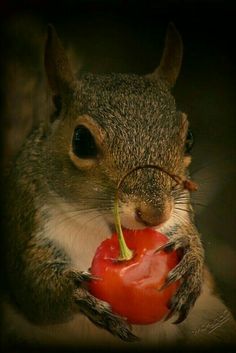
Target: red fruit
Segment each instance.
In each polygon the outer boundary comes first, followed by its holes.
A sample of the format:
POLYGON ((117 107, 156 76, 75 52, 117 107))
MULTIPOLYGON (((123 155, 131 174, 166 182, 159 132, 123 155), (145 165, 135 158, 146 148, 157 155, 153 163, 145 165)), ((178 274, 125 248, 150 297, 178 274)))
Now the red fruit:
POLYGON ((100 279, 93 279, 89 284, 89 291, 96 297, 107 302, 111 305, 113 312, 127 318, 128 321, 133 324, 149 324, 154 323, 162 319, 168 312, 167 304, 176 291, 179 286, 179 282, 174 283, 162 290, 160 290, 170 270, 174 268, 179 262, 179 258, 176 251, 169 253, 162 251, 155 252, 159 247, 167 243, 168 240, 166 236, 151 229, 135 230, 130 230, 124 229, 123 232, 126 244, 134 253, 132 260, 118 261, 120 250, 118 238, 117 234, 113 234, 111 238, 107 239, 98 247, 92 262, 91 273, 100 279))

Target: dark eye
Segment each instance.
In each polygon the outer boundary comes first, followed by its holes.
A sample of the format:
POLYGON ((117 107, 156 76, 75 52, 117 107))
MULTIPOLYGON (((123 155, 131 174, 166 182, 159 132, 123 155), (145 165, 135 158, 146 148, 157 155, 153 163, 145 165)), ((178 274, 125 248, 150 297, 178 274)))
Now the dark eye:
POLYGON ((188 129, 185 145, 185 154, 189 154, 192 149, 194 143, 194 139, 192 131, 189 129, 188 129))
POLYGON ((78 157, 82 159, 88 159, 95 158, 98 154, 98 149, 93 136, 88 128, 82 125, 79 125, 74 131, 73 139, 72 142, 72 146, 74 154, 78 157))

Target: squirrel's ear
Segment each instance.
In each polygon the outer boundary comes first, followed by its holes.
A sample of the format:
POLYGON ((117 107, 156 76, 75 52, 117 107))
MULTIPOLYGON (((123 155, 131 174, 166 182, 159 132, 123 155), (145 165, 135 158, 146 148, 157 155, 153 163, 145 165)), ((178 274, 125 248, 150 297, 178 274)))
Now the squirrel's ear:
POLYGON ((69 88, 72 88, 74 80, 75 80, 66 54, 61 42, 57 35, 57 34, 53 26, 48 24, 47 38, 45 48, 45 54, 44 58, 45 68, 49 84, 52 90, 56 95, 60 95, 64 91, 69 88))
POLYGON ((174 23, 169 23, 167 30, 164 51, 160 63, 159 67, 152 73, 146 76, 147 77, 153 80, 158 79, 165 81, 169 88, 173 87, 176 81, 180 71, 182 60, 183 50, 183 46, 181 37, 179 33, 176 29, 174 23))

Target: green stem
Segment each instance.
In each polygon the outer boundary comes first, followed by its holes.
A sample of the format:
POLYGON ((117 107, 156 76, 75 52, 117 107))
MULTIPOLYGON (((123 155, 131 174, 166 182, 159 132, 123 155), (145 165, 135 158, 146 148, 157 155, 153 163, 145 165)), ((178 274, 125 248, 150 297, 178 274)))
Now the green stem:
POLYGON ((120 249, 120 254, 118 259, 119 261, 123 261, 132 259, 133 255, 133 251, 129 249, 125 241, 121 225, 119 213, 118 204, 118 190, 115 197, 114 209, 115 223, 116 230, 118 237, 120 249))

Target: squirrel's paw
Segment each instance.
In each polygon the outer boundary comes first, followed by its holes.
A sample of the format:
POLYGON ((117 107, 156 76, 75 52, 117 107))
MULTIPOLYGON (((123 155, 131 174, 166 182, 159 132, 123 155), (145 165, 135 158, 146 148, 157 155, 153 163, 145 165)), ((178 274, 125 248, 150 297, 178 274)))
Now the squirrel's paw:
POLYGON ((80 285, 81 283, 89 281, 93 279, 97 279, 88 271, 79 271, 76 269, 71 269, 71 268, 64 271, 64 275, 68 278, 72 279, 75 284, 80 285))
POLYGON ((188 239, 187 240, 185 237, 173 239, 169 242, 157 250, 158 251, 163 250, 167 252, 180 249, 183 251, 183 256, 181 260, 177 266, 169 272, 165 282, 161 289, 165 288, 175 281, 180 280, 181 282, 179 288, 168 304, 169 312, 165 318, 166 321, 176 314, 178 317, 174 323, 176 324, 182 322, 187 316, 190 310, 193 306, 196 300, 199 296, 201 292, 202 283, 203 279, 203 258, 201 249, 200 247, 197 251, 197 247, 193 250, 190 245, 188 239))
POLYGON ((112 313, 109 304, 96 298, 89 293, 86 289, 81 287, 76 289, 74 294, 74 298, 75 302, 79 305, 80 311, 84 313, 94 324, 109 331, 109 332, 125 341, 135 341, 139 339, 131 331, 130 325, 124 319, 117 315, 112 313))

